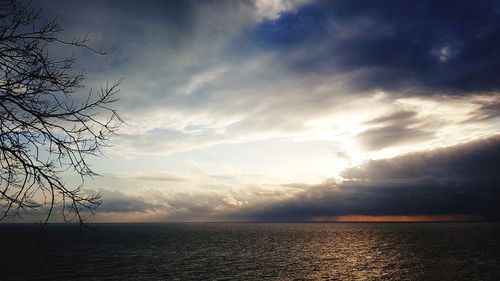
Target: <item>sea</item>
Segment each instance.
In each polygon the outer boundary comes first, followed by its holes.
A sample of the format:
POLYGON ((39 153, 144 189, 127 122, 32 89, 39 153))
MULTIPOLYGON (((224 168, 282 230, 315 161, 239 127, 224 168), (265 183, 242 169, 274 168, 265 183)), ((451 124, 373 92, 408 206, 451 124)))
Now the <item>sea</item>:
POLYGON ((500 223, 451 223, 435 222, 430 223, 155 223, 133 224, 89 224, 89 228, 81 229, 75 224, 50 224, 38 235, 38 226, 31 224, 0 224, 0 280, 338 280, 500 280, 500 223))

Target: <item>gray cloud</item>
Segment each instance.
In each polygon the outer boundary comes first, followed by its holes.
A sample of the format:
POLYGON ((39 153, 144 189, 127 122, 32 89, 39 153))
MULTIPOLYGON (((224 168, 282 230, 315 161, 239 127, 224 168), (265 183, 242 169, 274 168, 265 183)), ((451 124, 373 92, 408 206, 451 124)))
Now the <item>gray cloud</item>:
POLYGON ((392 146, 409 144, 413 143, 417 143, 432 139, 435 133, 426 129, 431 121, 423 119, 418 117, 418 112, 404 109, 399 109, 388 113, 388 114, 375 118, 367 122, 370 126, 370 128, 362 132, 355 137, 363 149, 370 151, 377 150, 392 146))
POLYGON ((360 143, 361 147, 369 151, 376 150, 397 145, 416 143, 431 139, 433 137, 433 133, 419 128, 411 128, 399 125, 391 125, 388 126, 370 129, 363 132, 356 136, 357 139, 360 143))
POLYGON ((156 210, 161 206, 154 204, 148 202, 143 198, 139 196, 135 196, 126 194, 120 191, 115 191, 107 189, 102 188, 98 190, 101 193, 103 202, 98 210, 103 213, 110 212, 122 213, 137 212, 144 212, 156 210))
POLYGON ((309 220, 315 217, 350 215, 477 215, 489 219, 499 219, 500 209, 500 177, 496 168, 500 157, 500 138, 495 137, 490 139, 424 152, 414 153, 389 159, 369 161, 358 167, 345 170, 343 176, 347 179, 343 183, 327 182, 317 185, 310 185, 302 192, 296 194, 289 199, 253 206, 231 214, 233 218, 240 219, 278 221, 283 220, 309 220))
POLYGON ((492 98, 494 99, 489 99, 482 101, 477 101, 480 106, 479 108, 475 110, 472 114, 473 116, 468 120, 465 122, 472 122, 487 121, 493 119, 500 118, 500 98, 492 98))
POLYGON ((220 215, 232 210, 238 209, 248 203, 247 201, 241 199, 242 194, 211 192, 199 192, 195 194, 186 192, 179 192, 168 194, 157 191, 146 192, 145 196, 155 201, 163 206, 157 210, 161 210, 159 217, 160 220, 177 221, 215 221, 221 219, 220 215), (149 197, 154 194, 154 200, 149 197))
POLYGON ((392 112, 390 114, 383 116, 378 117, 368 122, 375 125, 384 124, 400 124, 404 123, 405 124, 410 123, 415 120, 417 116, 417 112, 408 110, 400 110, 392 112))

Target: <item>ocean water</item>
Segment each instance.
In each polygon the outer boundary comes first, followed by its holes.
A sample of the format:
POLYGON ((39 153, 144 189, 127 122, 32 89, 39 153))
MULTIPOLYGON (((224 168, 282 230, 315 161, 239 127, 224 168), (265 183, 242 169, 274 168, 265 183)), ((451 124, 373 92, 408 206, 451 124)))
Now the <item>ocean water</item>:
POLYGON ((242 224, 231 223, 167 224, 99 224, 91 225, 96 229, 80 232, 76 225, 49 225, 40 238, 43 251, 37 247, 36 238, 37 227, 33 225, 0 224, 0 280, 500 280, 500 225, 492 223, 285 223, 242 224))

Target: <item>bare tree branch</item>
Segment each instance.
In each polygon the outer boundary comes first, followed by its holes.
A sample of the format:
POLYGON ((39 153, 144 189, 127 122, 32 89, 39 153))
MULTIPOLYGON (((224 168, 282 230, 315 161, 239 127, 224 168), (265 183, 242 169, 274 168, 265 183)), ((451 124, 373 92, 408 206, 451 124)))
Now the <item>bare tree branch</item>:
POLYGON ((101 204, 100 194, 88 194, 83 189, 84 179, 97 175, 90 167, 87 161, 87 156, 101 156, 103 147, 107 146, 110 137, 115 134, 122 122, 112 105, 115 101, 120 81, 100 87, 98 91, 91 91, 83 97, 81 91, 85 77, 85 72, 75 72, 75 57, 56 59, 50 55, 49 48, 53 44, 86 49, 102 55, 107 52, 89 46, 87 36, 69 41, 62 40, 57 37, 62 30, 55 20, 45 20, 41 10, 31 10, 15 1, 0 0, 0 221, 10 217, 19 217, 28 212, 46 207, 47 213, 44 223, 47 223, 55 210, 60 211, 65 221, 74 221, 83 222, 86 217, 95 213, 96 208, 101 204), (76 173, 81 179, 81 184, 75 188, 70 188, 62 181, 62 174, 68 172, 76 173))

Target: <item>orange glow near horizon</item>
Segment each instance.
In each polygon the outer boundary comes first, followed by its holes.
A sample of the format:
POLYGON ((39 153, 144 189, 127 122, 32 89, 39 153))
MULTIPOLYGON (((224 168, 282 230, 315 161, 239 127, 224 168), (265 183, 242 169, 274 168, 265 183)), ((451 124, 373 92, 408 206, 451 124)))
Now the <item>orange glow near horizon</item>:
POLYGON ((391 216, 379 216, 357 215, 347 215, 343 216, 327 216, 315 217, 310 221, 317 222, 435 222, 458 221, 482 221, 482 216, 466 215, 441 215, 419 216, 403 216, 399 215, 391 216))

